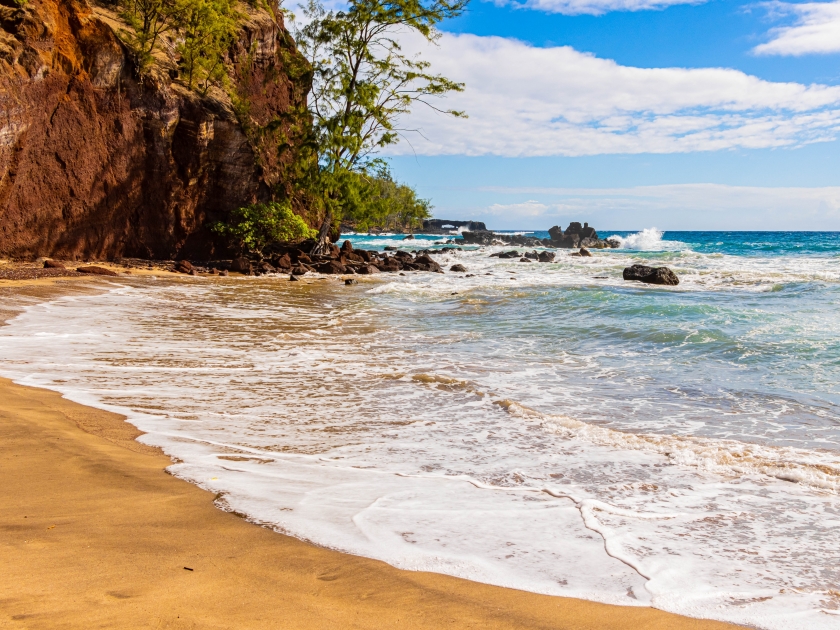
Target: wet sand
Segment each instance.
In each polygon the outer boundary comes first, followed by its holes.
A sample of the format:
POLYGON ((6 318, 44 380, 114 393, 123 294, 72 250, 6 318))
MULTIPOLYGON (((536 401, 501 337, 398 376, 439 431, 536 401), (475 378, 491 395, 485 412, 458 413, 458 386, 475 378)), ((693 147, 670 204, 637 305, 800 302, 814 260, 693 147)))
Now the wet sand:
POLYGON ((437 574, 403 571, 377 561, 323 549, 271 531, 214 507, 212 494, 165 473, 170 460, 159 451, 134 440, 140 433, 120 416, 66 401, 52 391, 23 387, 0 378, 0 602, 0 628, 297 628, 398 628, 711 629, 734 628, 729 624, 685 618, 648 608, 611 606, 573 599, 545 596, 485 585, 437 574))

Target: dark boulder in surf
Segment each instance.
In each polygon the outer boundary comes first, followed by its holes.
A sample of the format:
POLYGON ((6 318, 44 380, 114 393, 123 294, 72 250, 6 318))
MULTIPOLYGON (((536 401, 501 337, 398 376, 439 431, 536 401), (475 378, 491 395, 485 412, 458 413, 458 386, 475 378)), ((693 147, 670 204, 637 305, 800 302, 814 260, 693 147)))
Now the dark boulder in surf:
POLYGON ((637 281, 651 284, 675 286, 679 284, 679 279, 675 273, 667 267, 662 267, 654 268, 642 265, 634 265, 624 269, 623 274, 624 281, 637 281))
POLYGON ((323 274, 342 274, 346 272, 346 267, 342 264, 334 260, 330 260, 316 265, 315 266, 316 271, 323 274))
POLYGON ((465 267, 463 265, 459 264, 455 264, 450 267, 450 271, 455 272, 465 272, 467 271, 465 267))
POLYGON ((539 262, 545 263, 554 261, 555 257, 555 252, 542 251, 539 255, 539 262))
POLYGON ((439 273, 443 273, 443 271, 438 263, 433 260, 426 254, 420 254, 416 256, 414 264, 418 266, 423 271, 429 271, 439 273))
POLYGON ((79 267, 76 271, 80 273, 95 275, 112 276, 116 276, 120 275, 116 272, 102 267, 94 266, 87 266, 85 267, 79 267))
POLYGON ((366 275, 379 273, 381 271, 377 267, 373 265, 367 264, 356 268, 356 274, 362 274, 366 275))
POLYGON ((232 260, 230 268, 230 271, 247 274, 251 271, 251 262, 248 258, 244 257, 240 257, 232 260))
POLYGON ((287 270, 291 269, 292 265, 291 259, 287 252, 281 256, 278 257, 273 260, 273 265, 277 268, 283 270, 287 270))

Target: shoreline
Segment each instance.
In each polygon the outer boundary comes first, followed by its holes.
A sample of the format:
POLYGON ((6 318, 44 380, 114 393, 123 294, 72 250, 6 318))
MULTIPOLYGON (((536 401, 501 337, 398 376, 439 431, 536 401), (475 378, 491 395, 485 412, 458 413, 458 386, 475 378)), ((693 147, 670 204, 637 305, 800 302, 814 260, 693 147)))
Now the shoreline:
MULTIPOLYGON (((215 507, 213 494, 165 473, 172 461, 157 449, 135 441, 142 434, 122 416, 71 402, 52 391, 22 386, 0 378, 0 438, 4 484, 0 525, 5 531, 2 612, 11 627, 77 628, 107 625, 116 627, 379 628, 389 625, 420 628, 734 628, 732 624, 682 617, 651 608, 615 606, 497 587, 438 574, 399 570, 382 562, 321 548, 251 523, 215 507)), ((47 279, 48 293, 59 295, 66 289, 47 279)))

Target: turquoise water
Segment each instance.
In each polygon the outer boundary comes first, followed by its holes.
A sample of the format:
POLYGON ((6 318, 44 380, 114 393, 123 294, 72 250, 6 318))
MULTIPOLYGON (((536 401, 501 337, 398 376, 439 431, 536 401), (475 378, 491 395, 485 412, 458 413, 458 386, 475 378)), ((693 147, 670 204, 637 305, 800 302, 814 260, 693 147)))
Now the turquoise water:
MULTIPOLYGON (((621 235, 627 248, 596 252, 600 262, 581 264, 563 276, 580 275, 559 286, 543 266, 508 263, 506 267, 527 274, 527 286, 513 289, 492 284, 471 289, 468 300, 483 300, 479 313, 463 305, 464 296, 452 296, 425 306, 435 317, 409 320, 427 335, 439 329, 473 331, 481 335, 477 341, 460 344, 457 350, 475 358, 499 356, 522 367, 542 362, 550 366, 540 375, 540 392, 529 400, 543 410, 563 409, 580 418, 610 425, 811 448, 840 449, 840 233, 706 232, 631 233, 604 231, 600 235, 621 235), (616 282, 622 267, 635 262, 671 266, 683 277, 683 284, 673 290, 616 282), (556 363, 557 356, 572 359, 572 364, 556 363), (596 410, 585 397, 600 401, 596 410)), ((358 247, 415 246, 393 237, 352 237, 358 247)), ((399 293, 393 296, 395 312, 418 309, 418 295, 399 293)), ((548 232, 528 233, 543 239, 548 232)))
MULTIPOLYGON (((447 273, 374 274, 348 286, 339 278, 308 274, 298 283, 285 277, 124 277, 98 290, 31 305, 0 331, 0 373, 24 383, 52 388, 78 401, 123 413, 174 459, 170 472, 218 494, 218 504, 286 533, 341 551, 377 558, 404 569, 434 571, 525 590, 726 620, 770 630, 840 629, 840 233, 662 233, 650 228, 638 233, 598 231, 621 239, 622 247, 579 258, 559 249, 554 264, 489 257, 505 247, 467 248, 434 255, 447 273), (662 287, 624 282, 621 270, 633 263, 668 265, 681 277, 679 287, 662 287), (466 274, 448 271, 454 263, 466 266, 466 274)), ((350 235, 355 246, 441 249, 449 238, 350 235)))

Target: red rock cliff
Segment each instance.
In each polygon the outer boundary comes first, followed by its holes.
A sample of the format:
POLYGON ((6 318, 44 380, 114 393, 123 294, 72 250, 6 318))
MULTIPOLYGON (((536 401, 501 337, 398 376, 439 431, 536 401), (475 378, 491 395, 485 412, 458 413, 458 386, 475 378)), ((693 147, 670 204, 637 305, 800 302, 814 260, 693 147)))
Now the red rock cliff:
POLYGON ((305 109, 308 75, 280 18, 242 6, 247 15, 229 55, 230 83, 227 93, 215 89, 205 98, 170 79, 165 57, 150 75, 139 78, 114 29, 120 27, 112 13, 81 0, 31 0, 21 9, 11 0, 0 1, 0 255, 15 257, 52 256, 99 259, 126 256, 157 258, 191 257, 200 259, 227 253, 206 226, 236 207, 269 197, 271 189, 291 187, 286 175, 306 128, 305 109), (298 78, 289 66, 297 66, 298 78))

